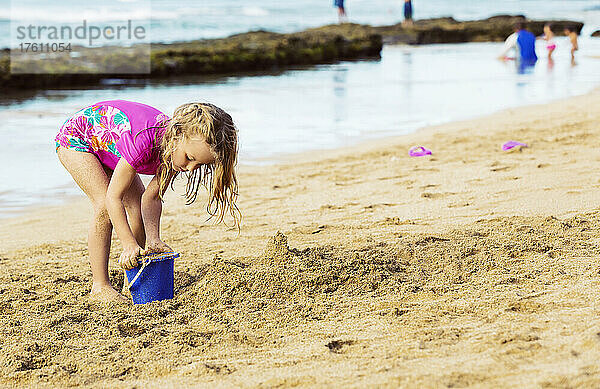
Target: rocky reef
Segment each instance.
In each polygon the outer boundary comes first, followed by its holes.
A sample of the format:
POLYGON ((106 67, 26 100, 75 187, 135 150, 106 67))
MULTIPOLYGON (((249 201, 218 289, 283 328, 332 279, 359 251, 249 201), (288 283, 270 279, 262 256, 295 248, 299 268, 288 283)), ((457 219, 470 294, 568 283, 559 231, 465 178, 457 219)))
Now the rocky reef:
POLYGON ((405 27, 401 23, 389 26, 374 27, 375 31, 382 35, 384 43, 425 44, 503 41, 513 32, 514 24, 518 22, 523 22, 526 28, 536 35, 542 35, 544 24, 550 22, 556 35, 563 35, 563 31, 566 26, 570 26, 580 33, 584 23, 565 20, 528 20, 522 15, 498 15, 486 19, 473 21, 457 21, 451 17, 419 20, 411 27, 405 27))
POLYGON ((379 56, 382 46, 382 37, 369 26, 349 25, 330 26, 289 34, 281 34, 263 31, 248 32, 221 39, 201 40, 168 44, 153 44, 149 47, 118 48, 112 47, 91 48, 74 47, 76 54, 56 56, 55 60, 47 61, 48 57, 34 61, 27 60, 17 62, 11 73, 8 49, 3 52, 0 58, 0 88, 43 88, 95 84, 106 78, 135 79, 161 78, 169 76, 237 73, 245 71, 278 69, 298 65, 308 65, 379 56), (30 73, 27 69, 37 69, 30 73), (150 62, 148 67, 148 53, 150 62))

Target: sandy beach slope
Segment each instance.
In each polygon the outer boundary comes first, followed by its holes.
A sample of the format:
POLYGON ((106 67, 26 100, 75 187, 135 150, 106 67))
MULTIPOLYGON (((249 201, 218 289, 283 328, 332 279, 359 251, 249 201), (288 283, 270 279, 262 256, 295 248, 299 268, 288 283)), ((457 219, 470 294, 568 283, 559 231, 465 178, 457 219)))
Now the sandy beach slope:
MULTIPOLYGON (((242 233, 207 222, 202 202, 185 208, 181 182, 168 197, 163 218, 163 238, 183 255, 176 265, 176 299, 131 308, 96 306, 85 298, 91 282, 85 244, 90 208, 84 199, 65 206, 37 210, 16 219, 3 220, 0 231, 0 384, 7 386, 63 387, 70 385, 125 388, 170 387, 600 387, 600 211, 600 129, 600 90, 587 95, 539 106, 507 110, 491 116, 424 129, 412 135, 363 144, 354 148, 298 154, 272 167, 240 167, 240 206, 244 216, 242 233), (434 151, 433 157, 408 158, 408 147, 421 143, 434 151), (513 139, 530 144, 521 151, 502 152, 501 143, 513 139)), ((115 284, 122 284, 122 273, 115 267, 120 245, 114 241, 110 267, 115 284)))

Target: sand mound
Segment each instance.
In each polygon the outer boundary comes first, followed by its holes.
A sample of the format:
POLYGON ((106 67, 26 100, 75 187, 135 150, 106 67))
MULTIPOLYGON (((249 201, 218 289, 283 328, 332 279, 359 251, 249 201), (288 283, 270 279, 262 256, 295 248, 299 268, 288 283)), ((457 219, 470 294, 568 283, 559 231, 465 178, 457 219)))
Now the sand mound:
MULTIPOLYGON (((90 281, 86 264, 82 260, 73 265, 72 258, 76 248, 67 244, 33 248, 12 254, 11 263, 1 261, 6 270, 0 273, 0 307, 3 313, 0 319, 0 370, 3 383, 81 385, 118 380, 123 377, 145 378, 180 373, 200 355, 276 345, 304 324, 343 318, 351 313, 357 317, 406 316, 417 322, 419 313, 397 306, 376 310, 357 310, 372 301, 409 301, 418 295, 440 296, 453 291, 486 291, 493 287, 531 282, 542 285, 586 274, 596 278, 600 266, 573 262, 572 257, 597 257, 600 252, 595 240, 600 236, 600 213, 593 213, 563 221, 552 218, 506 218, 478 222, 465 229, 441 235, 410 234, 373 242, 366 246, 290 248, 286 236, 280 232, 269 239, 262 256, 230 259, 216 257, 209 263, 199 264, 190 259, 176 266, 176 298, 169 301, 127 307, 94 305, 86 299, 90 281)), ((194 374, 230 374, 236 370, 232 366, 203 364, 195 367, 194 374)), ((506 306, 516 312, 543 311, 553 307, 536 305, 527 300, 506 306)), ((335 340, 322 346, 337 354, 355 340, 335 340)), ((122 273, 115 269, 110 272, 115 284, 122 284, 122 273)), ((391 218, 378 223, 380 229, 395 225, 391 218)), ((450 334, 457 340, 461 331, 450 334)), ((475 309, 490 309, 487 305, 475 309)))
MULTIPOLYGON (((279 233, 268 241, 263 257, 228 260, 216 257, 211 263, 191 266, 176 271, 176 298, 170 301, 130 307, 105 307, 88 302, 86 296, 90 280, 83 265, 77 275, 49 267, 42 271, 2 278, 1 303, 4 312, 9 313, 1 320, 1 328, 10 334, 2 340, 2 349, 6 351, 1 364, 3 376, 15 381, 46 380, 85 384, 102 377, 117 378, 125 374, 160 376, 161 372, 169 372, 198 351, 222 345, 243 345, 256 346, 280 337, 271 334, 272 329, 290 327, 302 322, 324 319, 335 304, 332 294, 358 295, 373 292, 403 270, 396 255, 385 244, 356 250, 346 250, 320 247, 301 250, 288 248, 286 236, 279 233)), ((49 254, 58 257, 69 254, 68 248, 57 246, 31 250, 39 259, 49 254)), ((123 283, 122 273, 114 269, 111 273, 115 286, 123 283)))

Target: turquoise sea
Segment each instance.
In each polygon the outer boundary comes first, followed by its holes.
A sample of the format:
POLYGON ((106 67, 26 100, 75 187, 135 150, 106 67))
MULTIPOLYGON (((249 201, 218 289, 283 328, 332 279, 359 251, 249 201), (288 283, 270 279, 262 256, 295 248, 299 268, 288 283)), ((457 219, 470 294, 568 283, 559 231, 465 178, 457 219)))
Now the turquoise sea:
MULTIPOLYGON (((83 2, 79 0, 66 0, 51 2, 44 0, 0 0, 0 48, 9 46, 10 39, 9 28, 11 18, 15 24, 21 21, 38 21, 50 25, 54 23, 79 23, 84 17, 91 22, 108 24, 116 20, 132 19, 141 23, 148 23, 151 27, 151 40, 155 42, 167 42, 225 36, 236 33, 259 29, 281 32, 289 32, 337 22, 337 15, 332 0, 300 0, 296 1, 264 0, 247 1, 237 0, 213 0, 191 1, 159 0, 109 0, 83 2)), ((447 16, 451 16, 460 20, 477 19, 499 14, 523 14, 531 18, 569 18, 586 22, 587 33, 600 28, 600 1, 596 0, 413 0, 414 18, 418 19, 447 16)), ((396 23, 402 20, 402 0, 346 0, 345 5, 351 22, 379 25, 396 23)))

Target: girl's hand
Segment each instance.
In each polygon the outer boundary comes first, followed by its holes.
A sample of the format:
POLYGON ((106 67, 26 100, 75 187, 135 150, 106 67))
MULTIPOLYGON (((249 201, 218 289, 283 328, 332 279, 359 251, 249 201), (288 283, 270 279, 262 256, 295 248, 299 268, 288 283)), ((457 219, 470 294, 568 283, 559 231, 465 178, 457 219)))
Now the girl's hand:
POLYGON ((144 255, 147 254, 155 253, 172 252, 173 250, 161 240, 159 239, 157 240, 147 241, 146 245, 146 249, 142 252, 144 255))
POLYGON ((137 266, 138 266, 138 259, 137 257, 143 254, 143 249, 137 245, 133 245, 135 246, 125 247, 118 261, 121 267, 125 270, 130 270, 137 266))

